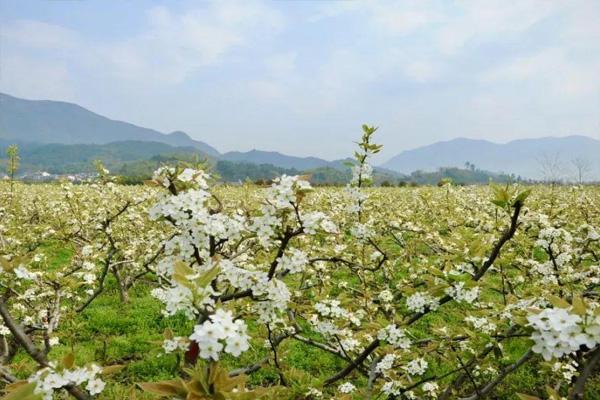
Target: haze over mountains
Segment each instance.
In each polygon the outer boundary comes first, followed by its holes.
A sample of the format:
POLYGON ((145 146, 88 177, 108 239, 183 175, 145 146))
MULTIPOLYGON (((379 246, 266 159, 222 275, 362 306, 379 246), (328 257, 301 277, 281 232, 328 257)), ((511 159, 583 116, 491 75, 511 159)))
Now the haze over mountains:
POLYGON ((586 176, 591 179, 598 179, 600 175, 600 141, 589 137, 573 135, 565 137, 548 137, 516 140, 503 144, 494 143, 489 141, 461 138, 440 142, 410 150, 404 151, 383 164, 383 167, 402 173, 409 173, 416 170, 432 170, 446 166, 464 166, 466 162, 486 170, 514 174, 529 178, 543 178, 543 163, 548 161, 557 162, 556 166, 562 178, 572 178, 574 171, 573 159, 585 160, 590 166, 586 176))
MULTIPOLYGON (((106 155, 110 149, 110 157, 118 156, 127 160, 167 153, 176 153, 196 151, 210 159, 240 163, 269 164, 281 168, 304 170, 318 168, 343 168, 343 160, 329 161, 314 157, 296 157, 274 152, 255 150, 244 152, 234 151, 221 154, 218 150, 204 142, 193 139, 186 133, 178 131, 167 134, 125 122, 112 120, 72 103, 46 100, 27 100, 0 93, 0 146, 15 142, 28 146, 27 154, 39 154, 50 148, 62 157, 72 157, 83 162, 89 157, 106 155), (68 145, 74 145, 59 149, 55 146, 45 147, 50 143, 68 145), (135 141, 148 143, 135 146, 135 141), (117 145, 112 142, 129 142, 117 145)), ((577 158, 586 160, 590 166, 585 175, 590 179, 600 179, 600 141, 585 136, 567 136, 517 140, 504 144, 493 143, 489 141, 459 138, 404 151, 379 166, 383 169, 408 174, 417 170, 431 171, 443 167, 464 167, 466 162, 484 170, 513 174, 528 178, 541 178, 540 159, 550 157, 559 160, 561 172, 566 177, 573 174, 571 160, 577 158)))

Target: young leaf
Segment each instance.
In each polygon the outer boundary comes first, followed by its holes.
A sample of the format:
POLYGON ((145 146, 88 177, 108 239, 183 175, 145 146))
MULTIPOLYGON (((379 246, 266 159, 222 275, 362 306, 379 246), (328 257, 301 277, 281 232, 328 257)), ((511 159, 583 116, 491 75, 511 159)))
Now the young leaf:
POLYGON ((173 380, 171 381, 165 381, 153 383, 139 383, 138 386, 144 391, 164 397, 165 396, 185 396, 187 393, 185 389, 178 380, 173 380))
POLYGON ((102 368, 101 374, 104 375, 108 375, 116 373, 123 369, 125 367, 122 365, 110 365, 112 366, 107 366, 102 368))
POLYGON ((68 353, 63 359, 63 365, 66 369, 70 369, 73 367, 75 358, 73 353, 68 353))
POLYGON ((35 394, 34 392, 36 385, 35 383, 28 383, 24 381, 20 381, 22 382, 17 382, 10 385, 5 388, 7 394, 0 399, 1 400, 42 400, 43 397, 42 394, 35 394))
POLYGON ((582 299, 582 298, 578 296, 573 298, 573 312, 578 315, 581 316, 585 316, 587 311, 586 306, 582 299))
POLYGON ((547 298, 554 307, 566 309, 570 308, 571 305, 565 300, 553 295, 548 295, 547 298))

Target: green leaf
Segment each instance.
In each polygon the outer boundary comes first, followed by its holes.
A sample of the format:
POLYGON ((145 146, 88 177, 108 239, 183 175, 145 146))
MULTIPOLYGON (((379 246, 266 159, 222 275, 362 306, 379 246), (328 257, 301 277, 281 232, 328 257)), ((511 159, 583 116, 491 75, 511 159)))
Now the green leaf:
POLYGON ((194 286, 186 276, 175 273, 172 275, 172 279, 176 282, 185 287, 193 291, 194 290, 194 286))
POLYGON ((546 386, 546 391, 548 394, 550 398, 550 400, 560 400, 561 398, 560 394, 550 386, 546 386))
POLYGON ((499 207, 504 208, 506 207, 507 204, 508 203, 502 200, 492 200, 491 202, 499 207))
POLYGON ((179 381, 174 380, 172 381, 165 381, 153 383, 139 383, 138 385, 143 391, 161 396, 171 396, 186 395, 187 393, 184 388, 179 381))
POLYGON ((548 295, 547 298, 548 300, 554 307, 559 308, 567 309, 571 307, 571 305, 565 300, 553 295, 548 295))
POLYGON ((62 362, 64 367, 67 369, 72 369, 72 368, 74 364, 75 358, 73 353, 69 353, 64 357, 62 362))
POLYGON ((1 400, 42 400, 42 394, 34 394, 34 390, 37 384, 33 383, 28 383, 25 381, 21 381, 12 384, 6 387, 5 390, 8 393, 0 399, 1 400))
POLYGON ((531 193, 531 189, 528 189, 518 194, 515 199, 513 204, 515 204, 516 205, 518 203, 523 204, 525 200, 531 193))
POLYGON ((104 375, 108 375, 116 373, 123 369, 125 367, 122 365, 114 365, 110 366, 107 366, 102 368, 101 374, 104 375))
POLYGON ((573 300, 573 308, 572 308, 574 313, 580 316, 585 316, 586 314, 587 308, 581 297, 574 297, 573 300))
POLYGON ((179 275, 186 276, 195 274, 195 271, 185 263, 181 261, 177 261, 174 266, 174 273, 179 275))
POLYGON ((205 287, 212 282, 214 278, 218 275, 220 271, 220 267, 217 265, 204 273, 198 280, 197 282, 199 286, 204 287, 205 287))

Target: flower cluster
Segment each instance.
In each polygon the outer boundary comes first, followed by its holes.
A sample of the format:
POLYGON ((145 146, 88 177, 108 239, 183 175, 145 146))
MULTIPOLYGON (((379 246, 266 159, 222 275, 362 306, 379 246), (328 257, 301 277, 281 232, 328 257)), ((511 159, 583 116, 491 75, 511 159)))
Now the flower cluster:
POLYGON ((297 273, 302 272, 304 268, 308 262, 308 258, 305 252, 298 249, 291 249, 288 253, 283 255, 277 259, 280 267, 282 271, 287 271, 290 273, 297 273))
POLYGON ((421 358, 417 358, 408 362, 403 368, 410 375, 414 376, 418 376, 422 375, 426 372, 428 367, 428 363, 425 359, 421 358))
POLYGON ((363 162, 352 167, 352 177, 350 183, 352 185, 358 185, 363 182, 371 180, 373 172, 373 168, 368 162, 363 162))
POLYGON ((96 376, 103 370, 97 365, 93 364, 87 367, 71 369, 67 369, 59 371, 49 367, 41 369, 29 378, 29 382, 35 383, 35 393, 42 395, 44 400, 52 400, 54 391, 65 387, 69 385, 80 385, 87 382, 85 389, 92 395, 96 395, 104 391, 105 383, 96 376))
POLYGON ((382 374, 389 370, 393 367, 396 357, 394 354, 386 354, 376 366, 375 371, 382 374))
POLYGON ((360 326, 360 319, 353 313, 348 311, 340 306, 341 302, 338 300, 327 299, 315 304, 314 308, 321 316, 330 318, 334 319, 341 318, 348 320, 357 326, 360 326))
POLYGON ((479 296, 480 290, 479 286, 475 286, 470 289, 465 288, 465 282, 459 282, 451 286, 446 289, 445 292, 447 294, 455 300, 459 302, 465 302, 471 304, 476 301, 479 296))
POLYGON ((572 239, 572 235, 564 229, 558 228, 549 227, 541 230, 538 235, 538 239, 535 244, 538 246, 545 248, 549 248, 555 252, 560 252, 559 242, 571 243, 572 239))
POLYGON ((394 324, 391 324, 386 327, 378 331, 378 339, 385 341, 396 348, 406 349, 410 348, 411 341, 406 335, 405 331, 394 324))
POLYGON ((359 223, 357 223, 352 226, 351 231, 352 236, 359 240, 367 240, 372 237, 374 236, 374 232, 372 228, 367 224, 359 223))
POLYGON ((553 358, 559 358, 566 354, 570 354, 577 351, 584 345, 591 349, 595 347, 600 341, 600 317, 596 316, 595 317, 587 316, 583 318, 576 314, 571 313, 567 310, 562 308, 547 308, 536 314, 529 315, 527 318, 529 324, 534 330, 531 337, 536 344, 531 348, 537 353, 541 354, 546 361, 551 360, 553 358))
POLYGON ((491 334, 495 332, 497 327, 496 324, 483 317, 479 318, 474 316, 466 316, 465 321, 472 325, 476 329, 486 334, 491 334))
POLYGON ((224 349, 225 352, 237 357, 249 348, 249 337, 247 334, 247 328, 243 320, 238 319, 234 320, 231 312, 221 309, 217 309, 215 313, 209 317, 210 320, 195 326, 194 331, 189 338, 197 343, 200 350, 200 358, 218 360, 221 351, 224 349), (224 346, 222 342, 226 342, 224 346))
POLYGON ((356 390, 356 389, 355 385, 350 382, 346 382, 338 386, 338 390, 342 393, 347 394, 352 392, 356 390))
POLYGON ((172 316, 181 311, 188 319, 193 319, 197 312, 197 306, 202 305, 213 305, 214 301, 212 297, 215 293, 211 286, 203 287, 199 286, 194 288, 194 293, 190 288, 174 282, 173 287, 163 288, 156 288, 151 291, 152 296, 164 303, 165 307, 162 312, 165 316, 172 316))
POLYGON ((170 339, 165 339, 162 346, 166 354, 167 353, 171 353, 177 350, 186 351, 188 348, 189 344, 186 338, 181 337, 177 336, 170 339))
POLYGON ((317 211, 315 212, 301 213, 301 218, 303 227, 305 233, 310 234, 315 234, 319 229, 327 233, 338 233, 338 228, 336 224, 329 219, 325 213, 317 211))
MULTIPOLYGON (((261 215, 254 217, 250 226, 250 229, 255 232, 260 243, 265 248, 270 248, 273 244, 272 240, 276 234, 278 226, 281 226, 281 219, 283 215, 294 211, 303 195, 313 190, 308 181, 299 176, 290 176, 284 175, 275 179, 267 191, 266 196, 267 199, 261 207, 261 215)), ((316 229, 316 224, 322 222, 321 214, 313 216, 311 228, 312 230, 316 229)))
POLYGON ((173 167, 163 166, 156 170, 153 175, 153 180, 160 183, 163 186, 168 188, 173 180, 177 179, 182 182, 187 183, 192 183, 196 184, 201 188, 205 189, 208 187, 207 180, 210 178, 207 174, 200 170, 186 168, 180 171, 173 167))
POLYGON ((435 298, 429 294, 425 292, 416 292, 406 298, 406 304, 408 309, 413 312, 419 313, 423 313, 427 309, 432 310, 436 310, 439 305, 439 301, 435 298))

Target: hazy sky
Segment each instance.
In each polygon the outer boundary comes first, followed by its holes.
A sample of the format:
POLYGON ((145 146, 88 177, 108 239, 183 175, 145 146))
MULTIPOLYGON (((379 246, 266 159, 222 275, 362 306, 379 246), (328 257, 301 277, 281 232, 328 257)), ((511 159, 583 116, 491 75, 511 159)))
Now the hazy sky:
POLYGON ((515 138, 582 134, 600 139, 600 0, 538 1, 318 1, 240 2, 76 0, 0 0, 0 91, 25 98, 73 101, 103 115, 163 131, 182 130, 223 150, 276 150, 295 155, 314 155, 332 159, 350 155, 362 122, 381 126, 377 140, 385 145, 384 159, 405 149, 461 136, 505 142, 515 138))

